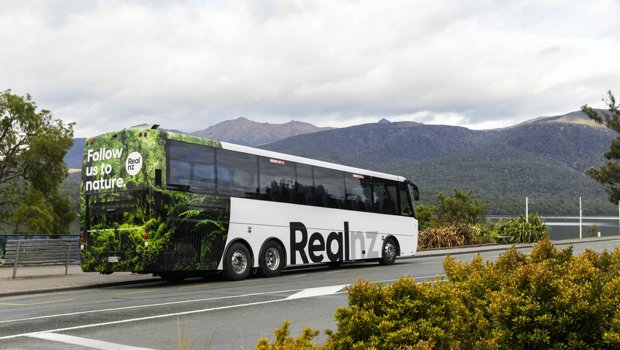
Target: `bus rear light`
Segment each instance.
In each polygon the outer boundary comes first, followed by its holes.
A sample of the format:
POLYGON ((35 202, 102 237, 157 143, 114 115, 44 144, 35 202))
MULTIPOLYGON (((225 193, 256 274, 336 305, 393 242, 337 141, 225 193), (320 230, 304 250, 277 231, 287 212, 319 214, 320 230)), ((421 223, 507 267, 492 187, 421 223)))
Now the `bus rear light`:
POLYGON ((83 243, 81 244, 85 243, 85 232, 86 231, 82 230, 80 232, 80 243, 83 243))

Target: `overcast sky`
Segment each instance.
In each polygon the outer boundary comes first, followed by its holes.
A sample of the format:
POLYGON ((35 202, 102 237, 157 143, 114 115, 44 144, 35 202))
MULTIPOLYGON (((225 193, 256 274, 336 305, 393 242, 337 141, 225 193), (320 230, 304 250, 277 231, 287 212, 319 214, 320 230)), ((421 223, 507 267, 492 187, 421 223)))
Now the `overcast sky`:
POLYGON ((30 93, 39 106, 51 110, 55 118, 76 122, 76 136, 90 136, 145 122, 161 124, 165 128, 196 131, 230 118, 244 117, 261 122, 281 123, 291 120, 307 121, 320 126, 345 126, 387 119, 394 121, 409 120, 432 124, 449 124, 481 129, 508 126, 531 118, 569 113, 584 105, 603 106, 601 100, 609 89, 620 96, 620 0, 546 0, 524 1, 481 0, 299 1, 52 1, 0 0, 0 90, 11 89, 16 95, 30 93))

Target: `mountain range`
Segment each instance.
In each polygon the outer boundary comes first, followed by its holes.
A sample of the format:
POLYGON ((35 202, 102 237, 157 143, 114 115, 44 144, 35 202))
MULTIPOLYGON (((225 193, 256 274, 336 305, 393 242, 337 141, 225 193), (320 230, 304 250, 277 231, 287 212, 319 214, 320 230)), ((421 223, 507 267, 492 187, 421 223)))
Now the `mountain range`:
MULTIPOLYGON (((539 118, 508 128, 487 130, 474 130, 450 125, 428 125, 412 122, 390 122, 384 119, 379 122, 343 128, 326 129, 299 122, 280 124, 257 123, 243 118, 223 122, 191 134, 296 155, 406 176, 416 182, 420 188, 423 203, 432 203, 438 192, 451 193, 452 189, 474 190, 475 196, 485 203, 490 214, 516 215, 524 211, 525 196, 529 197, 530 211, 548 215, 577 215, 579 211, 578 200, 582 196, 585 215, 617 215, 617 207, 607 202, 607 197, 602 187, 583 173, 587 168, 605 163, 604 152, 608 150, 615 133, 593 122, 579 111, 560 116, 539 118)), ((84 139, 76 139, 74 147, 68 152, 66 160, 69 167, 79 167, 84 139)))
POLYGON ((225 121, 209 127, 203 130, 192 132, 192 135, 206 138, 219 140, 246 146, 256 146, 271 143, 286 138, 302 134, 306 134, 329 129, 315 126, 308 123, 297 121, 292 121, 282 124, 260 123, 241 117, 236 119, 225 121))

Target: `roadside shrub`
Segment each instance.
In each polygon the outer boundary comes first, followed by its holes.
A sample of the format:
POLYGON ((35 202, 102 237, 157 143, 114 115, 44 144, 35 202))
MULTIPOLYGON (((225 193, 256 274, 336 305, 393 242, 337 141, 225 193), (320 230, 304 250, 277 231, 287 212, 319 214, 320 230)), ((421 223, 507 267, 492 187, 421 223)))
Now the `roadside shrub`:
POLYGON ((322 347, 318 344, 314 344, 313 339, 320 333, 309 328, 304 328, 302 331, 300 336, 296 338, 291 337, 289 328, 291 323, 290 321, 284 321, 281 327, 275 330, 274 334, 275 336, 275 340, 272 344, 265 338, 260 338, 256 348, 258 350, 285 350, 289 349, 302 350, 319 349, 322 347))
POLYGON ((529 223, 524 216, 513 219, 503 219, 497 222, 493 227, 493 231, 499 236, 509 236, 508 243, 530 243, 539 241, 548 234, 548 229, 538 214, 533 214, 529 216, 529 223))
MULTIPOLYGON (((293 341, 302 340, 310 346, 302 349, 596 349, 616 349, 620 347, 620 250, 600 253, 588 250, 578 256, 573 256, 572 249, 558 250, 545 238, 533 247, 530 255, 519 252, 514 247, 501 254, 496 262, 485 261, 478 255, 469 262, 462 262, 448 256, 443 262, 447 278, 419 284, 411 277, 403 277, 393 284, 385 285, 361 280, 349 288, 349 306, 339 308, 335 317, 338 323, 337 331, 327 331, 328 339, 323 345, 308 342, 317 334, 306 329, 300 338, 281 339, 271 344, 265 339, 261 340, 259 349, 295 349, 293 341), (291 345, 273 346, 286 343, 291 345)), ((282 328, 275 333, 282 334, 282 328)))
POLYGON ((454 225, 444 226, 428 228, 421 231, 419 235, 419 245, 420 249, 437 248, 459 246, 488 243, 493 243, 493 239, 489 234, 488 230, 484 229, 481 225, 467 224, 458 224, 454 225))
POLYGON ((457 225, 451 225, 449 226, 445 226, 430 228, 421 231, 419 235, 419 248, 422 249, 446 247, 459 246, 464 245, 464 237, 458 235, 457 225))

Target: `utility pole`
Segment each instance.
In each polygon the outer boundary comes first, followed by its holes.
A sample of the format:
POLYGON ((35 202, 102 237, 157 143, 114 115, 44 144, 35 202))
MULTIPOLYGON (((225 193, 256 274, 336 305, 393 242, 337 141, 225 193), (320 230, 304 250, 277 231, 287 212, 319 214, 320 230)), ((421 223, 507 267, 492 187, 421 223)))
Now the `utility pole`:
POLYGON ((582 239, 582 199, 583 198, 579 197, 579 238, 582 239))
POLYGON ((525 202, 526 206, 525 210, 525 214, 526 222, 529 223, 529 216, 528 218, 529 212, 529 203, 528 198, 526 195, 525 202))

